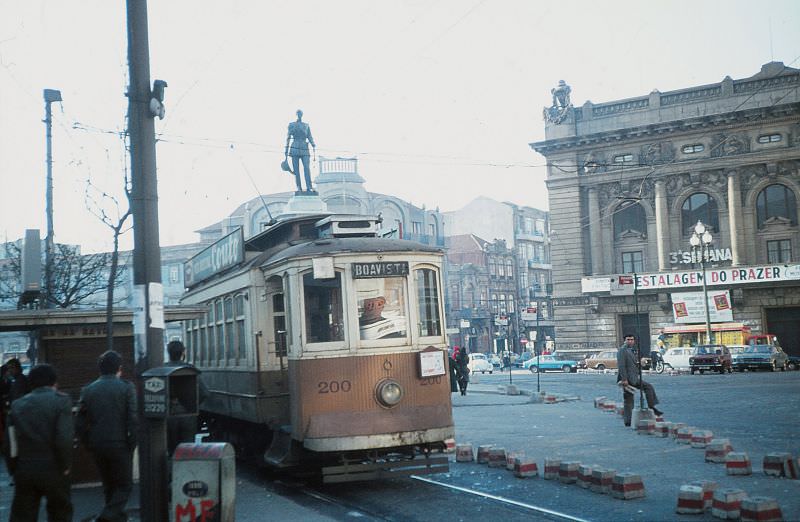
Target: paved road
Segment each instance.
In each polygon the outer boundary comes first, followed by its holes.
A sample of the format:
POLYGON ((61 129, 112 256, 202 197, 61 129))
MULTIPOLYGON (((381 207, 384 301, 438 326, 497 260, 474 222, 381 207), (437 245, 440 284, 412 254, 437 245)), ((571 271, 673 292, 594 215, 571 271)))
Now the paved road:
MULTIPOLYGON (((772 373, 749 373, 727 375, 649 375, 644 378, 656 386, 666 419, 713 431, 716 436, 729 438, 735 450, 749 452, 755 473, 749 477, 726 476, 723 465, 704 463, 704 451, 677 444, 671 440, 639 435, 622 426, 621 418, 593 409, 593 398, 602 395, 621 400, 614 374, 571 374, 547 373, 539 376, 541 389, 551 393, 578 395, 582 400, 549 405, 525 403, 525 399, 485 393, 508 381, 508 374, 479 376, 472 392, 465 397, 454 395, 454 411, 458 441, 479 444, 496 444, 515 451, 522 450, 542 464, 545 457, 574 460, 642 474, 647 493, 646 499, 623 501, 541 479, 520 480, 498 471, 474 464, 454 464, 447 479, 453 483, 486 490, 516 499, 524 498, 533 503, 591 520, 673 520, 677 519, 712 520, 710 516, 679 516, 674 513, 679 486, 693 479, 715 480, 722 487, 738 487, 750 494, 778 497, 786 520, 800 520, 800 481, 766 477, 760 472, 764 453, 784 450, 800 456, 798 417, 800 409, 800 372, 772 373)), ((512 376, 514 384, 524 389, 536 389, 536 375, 517 370, 512 376)))

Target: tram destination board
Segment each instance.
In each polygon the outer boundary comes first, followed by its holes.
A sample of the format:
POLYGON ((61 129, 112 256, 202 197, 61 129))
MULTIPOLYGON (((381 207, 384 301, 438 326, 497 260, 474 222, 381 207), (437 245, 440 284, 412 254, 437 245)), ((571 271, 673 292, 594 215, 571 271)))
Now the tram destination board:
POLYGON ((409 273, 409 266, 408 262, 370 262, 366 263, 353 263, 353 279, 371 278, 398 277, 407 276, 409 273))

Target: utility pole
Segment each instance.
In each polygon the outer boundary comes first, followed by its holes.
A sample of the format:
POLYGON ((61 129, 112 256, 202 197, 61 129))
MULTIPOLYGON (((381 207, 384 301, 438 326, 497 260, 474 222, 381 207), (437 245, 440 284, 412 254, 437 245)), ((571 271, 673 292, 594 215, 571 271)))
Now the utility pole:
POLYGON ((44 121, 46 125, 46 164, 47 168, 46 183, 46 208, 47 234, 45 242, 45 294, 42 308, 50 308, 51 304, 53 267, 54 257, 53 201, 52 156, 52 115, 51 104, 54 102, 62 102, 60 90, 44 89, 43 93, 45 104, 46 116, 44 121))
POLYGON ((166 468, 167 452, 165 420, 143 416, 143 372, 150 368, 163 366, 163 338, 164 322, 161 278, 154 117, 150 107, 153 96, 150 85, 148 28, 146 0, 127 0, 128 57, 130 84, 127 94, 129 101, 128 113, 131 156, 131 203, 134 239, 133 265, 135 310, 134 315, 134 343, 139 411, 140 485, 141 519, 147 522, 160 522, 168 520, 166 468))

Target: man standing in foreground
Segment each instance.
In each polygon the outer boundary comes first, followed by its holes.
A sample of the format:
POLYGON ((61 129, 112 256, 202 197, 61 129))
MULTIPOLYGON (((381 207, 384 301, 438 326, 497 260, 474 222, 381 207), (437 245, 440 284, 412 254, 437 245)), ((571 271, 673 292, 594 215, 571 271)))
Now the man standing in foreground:
POLYGON ((105 500, 105 506, 96 521, 127 521, 125 508, 132 489, 132 458, 136 443, 136 435, 137 405, 135 387, 129 382, 121 379, 122 367, 122 358, 117 352, 110 350, 102 354, 99 360, 100 377, 82 390, 81 397, 81 410, 78 429, 83 441, 93 453, 102 480, 105 500))
POLYGON ((9 416, 9 436, 11 471, 15 478, 15 492, 10 515, 10 522, 37 521, 41 497, 47 497, 46 507, 49 522, 72 521, 73 509, 71 501, 69 476, 74 432, 70 398, 65 394, 56 391, 57 372, 50 365, 42 364, 34 367, 30 372, 28 382, 33 391, 13 402, 9 416))
POLYGON ((636 340, 635 336, 627 334, 623 345, 619 348, 617 356, 618 370, 617 382, 623 387, 624 408, 623 413, 625 427, 631 425, 632 412, 634 404, 634 394, 630 392, 625 388, 629 385, 643 390, 647 401, 648 407, 657 415, 661 415, 664 413, 655 407, 659 402, 654 389, 652 385, 640 379, 639 369, 636 354, 634 351, 636 340))

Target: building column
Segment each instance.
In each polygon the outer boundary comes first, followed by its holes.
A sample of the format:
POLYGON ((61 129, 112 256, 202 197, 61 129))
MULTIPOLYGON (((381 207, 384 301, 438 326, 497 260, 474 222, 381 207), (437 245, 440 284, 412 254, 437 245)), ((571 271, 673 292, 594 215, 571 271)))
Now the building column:
POLYGON ((655 183, 655 208, 658 267, 659 271, 664 271, 669 269, 669 230, 667 200, 665 189, 665 184, 663 180, 657 180, 655 183))
POLYGON ((730 243, 732 255, 732 266, 737 266, 741 265, 743 261, 742 257, 740 237, 743 231, 742 222, 742 214, 741 195, 740 180, 738 172, 735 170, 728 172, 728 186, 728 213, 730 237, 730 243))
POLYGON ((588 188, 589 227, 592 267, 592 274, 603 274, 602 259, 602 227, 598 196, 596 188, 588 188))

